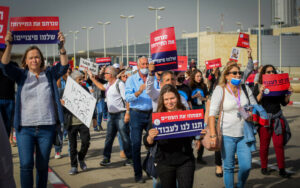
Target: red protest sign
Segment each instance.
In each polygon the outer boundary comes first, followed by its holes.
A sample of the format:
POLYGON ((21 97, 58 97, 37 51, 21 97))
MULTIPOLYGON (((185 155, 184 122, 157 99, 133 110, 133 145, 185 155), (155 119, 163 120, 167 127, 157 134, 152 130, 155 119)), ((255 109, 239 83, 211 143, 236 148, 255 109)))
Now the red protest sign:
POLYGON ((284 73, 282 74, 264 74, 262 80, 263 78, 263 85, 264 85, 266 89, 264 91, 264 96, 280 96, 288 93, 288 90, 290 86, 289 76, 288 73, 284 73))
POLYGON ((100 65, 101 66, 111 65, 111 57, 106 57, 104 58, 96 58, 96 63, 100 65))
POLYGON ((221 60, 221 58, 219 58, 217 59, 209 60, 205 62, 206 67, 207 71, 209 69, 211 69, 215 67, 222 67, 221 60))
POLYGON ((250 74, 246 81, 246 84, 250 84, 254 83, 254 81, 256 74, 250 74))
POLYGON ((137 66, 137 62, 131 61, 129 61, 129 65, 132 66, 137 66))
POLYGON ((187 60, 188 60, 187 56, 177 56, 178 62, 178 69, 173 69, 173 71, 187 71, 187 64, 188 64, 187 60))
POLYGON ((250 47, 249 40, 249 35, 245 33, 240 33, 239 36, 238 40, 237 47, 245 48, 249 48, 250 47))
POLYGON ((177 51, 175 34, 174 27, 170 27, 161 29, 155 31, 150 34, 150 44, 152 60, 155 64, 155 71, 162 71, 166 70, 177 69, 177 51))
POLYGON ((59 42, 57 38, 58 38, 59 26, 59 17, 13 17, 11 18, 10 19, 10 31, 12 31, 13 39, 12 43, 15 44, 55 44, 59 42))
POLYGON ((4 48, 5 46, 5 37, 7 32, 7 28, 9 15, 9 7, 1 6, 0 7, 0 47, 4 48))

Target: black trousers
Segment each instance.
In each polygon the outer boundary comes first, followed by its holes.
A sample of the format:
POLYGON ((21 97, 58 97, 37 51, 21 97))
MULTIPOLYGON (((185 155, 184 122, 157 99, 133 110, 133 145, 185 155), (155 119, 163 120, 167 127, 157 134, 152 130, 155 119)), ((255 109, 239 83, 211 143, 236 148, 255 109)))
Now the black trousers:
POLYGON ((195 167, 195 161, 191 159, 187 161, 183 164, 179 166, 173 166, 161 164, 157 164, 157 168, 156 168, 158 176, 159 177, 161 182, 162 188, 176 188, 176 180, 177 180, 179 188, 192 188, 193 186, 194 175, 195 167))
POLYGON ((81 161, 83 161, 87 153, 88 149, 90 145, 90 137, 89 128, 86 126, 82 124, 83 125, 73 125, 69 126, 68 133, 70 148, 71 167, 77 167, 78 165, 78 160, 81 161), (81 147, 79 153, 77 150, 77 138, 78 132, 80 135, 81 143, 81 147), (77 161, 77 157, 78 155, 78 159, 77 161))

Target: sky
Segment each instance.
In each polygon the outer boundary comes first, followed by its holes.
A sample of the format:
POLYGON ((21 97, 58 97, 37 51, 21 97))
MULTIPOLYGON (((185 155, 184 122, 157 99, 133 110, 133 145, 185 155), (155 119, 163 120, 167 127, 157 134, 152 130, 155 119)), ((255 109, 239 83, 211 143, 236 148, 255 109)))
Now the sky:
MULTIPOLYGON (((98 21, 106 22, 111 21, 110 25, 106 26, 106 47, 114 47, 120 45, 120 39, 126 44, 126 38, 125 19, 120 18, 121 13, 126 16, 134 15, 134 19, 129 19, 129 44, 133 44, 133 39, 138 43, 143 43, 147 41, 146 37, 155 30, 155 11, 148 10, 148 6, 159 7, 164 6, 166 10, 158 11, 158 15, 163 18, 158 23, 159 28, 175 26, 176 38, 180 38, 183 30, 190 32, 197 32, 197 0, 1 0, 0 5, 6 6, 10 6, 10 17, 33 16, 59 16, 60 20, 60 30, 68 34, 66 47, 68 51, 72 51, 73 39, 69 31, 79 30, 78 39, 76 42, 76 51, 86 50, 86 31, 81 28, 82 26, 95 27, 90 33, 90 49, 103 49, 103 27, 97 24, 98 21)), ((213 31, 220 31, 221 15, 224 14, 224 31, 231 31, 239 29, 235 22, 241 22, 244 28, 248 28, 258 24, 258 19, 257 0, 200 0, 200 31, 205 31, 207 26, 211 27, 213 31)), ((271 0, 261 0, 261 22, 265 27, 269 27, 271 23, 271 0)), ((300 6, 300 0, 296 0, 298 8, 300 6)), ((23 48, 21 45, 17 48, 23 48)))

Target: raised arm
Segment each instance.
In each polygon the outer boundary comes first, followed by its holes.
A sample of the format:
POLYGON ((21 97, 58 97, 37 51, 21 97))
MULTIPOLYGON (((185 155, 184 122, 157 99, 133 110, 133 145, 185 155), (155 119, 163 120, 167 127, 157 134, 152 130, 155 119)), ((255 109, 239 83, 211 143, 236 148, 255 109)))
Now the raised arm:
POLYGON ((61 47, 59 50, 60 56, 60 61, 62 66, 64 66, 68 64, 68 60, 65 47, 64 46, 65 42, 65 38, 62 32, 59 32, 58 35, 58 39, 62 46, 61 47))
POLYGON ((11 43, 13 39, 12 37, 12 33, 9 31, 8 31, 6 36, 5 39, 6 48, 3 55, 1 59, 1 62, 4 64, 8 64, 10 61, 11 55, 12 45, 11 43))

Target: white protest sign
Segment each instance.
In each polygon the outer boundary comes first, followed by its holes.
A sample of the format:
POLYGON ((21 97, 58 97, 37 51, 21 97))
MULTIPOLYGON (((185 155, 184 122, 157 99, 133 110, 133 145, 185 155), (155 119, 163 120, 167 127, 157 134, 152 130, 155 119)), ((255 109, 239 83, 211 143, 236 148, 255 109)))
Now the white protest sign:
POLYGON ((99 65, 90 61, 86 59, 80 58, 79 70, 85 70, 87 69, 91 71, 94 75, 98 75, 99 67, 99 65))
POLYGON ((232 50, 230 58, 230 60, 238 61, 240 52, 240 49, 235 47, 233 47, 232 50))
POLYGON ((64 106, 83 123, 88 127, 90 126, 96 103, 96 99, 87 91, 70 77, 68 77, 64 92, 62 99, 63 99, 65 103, 64 106))

